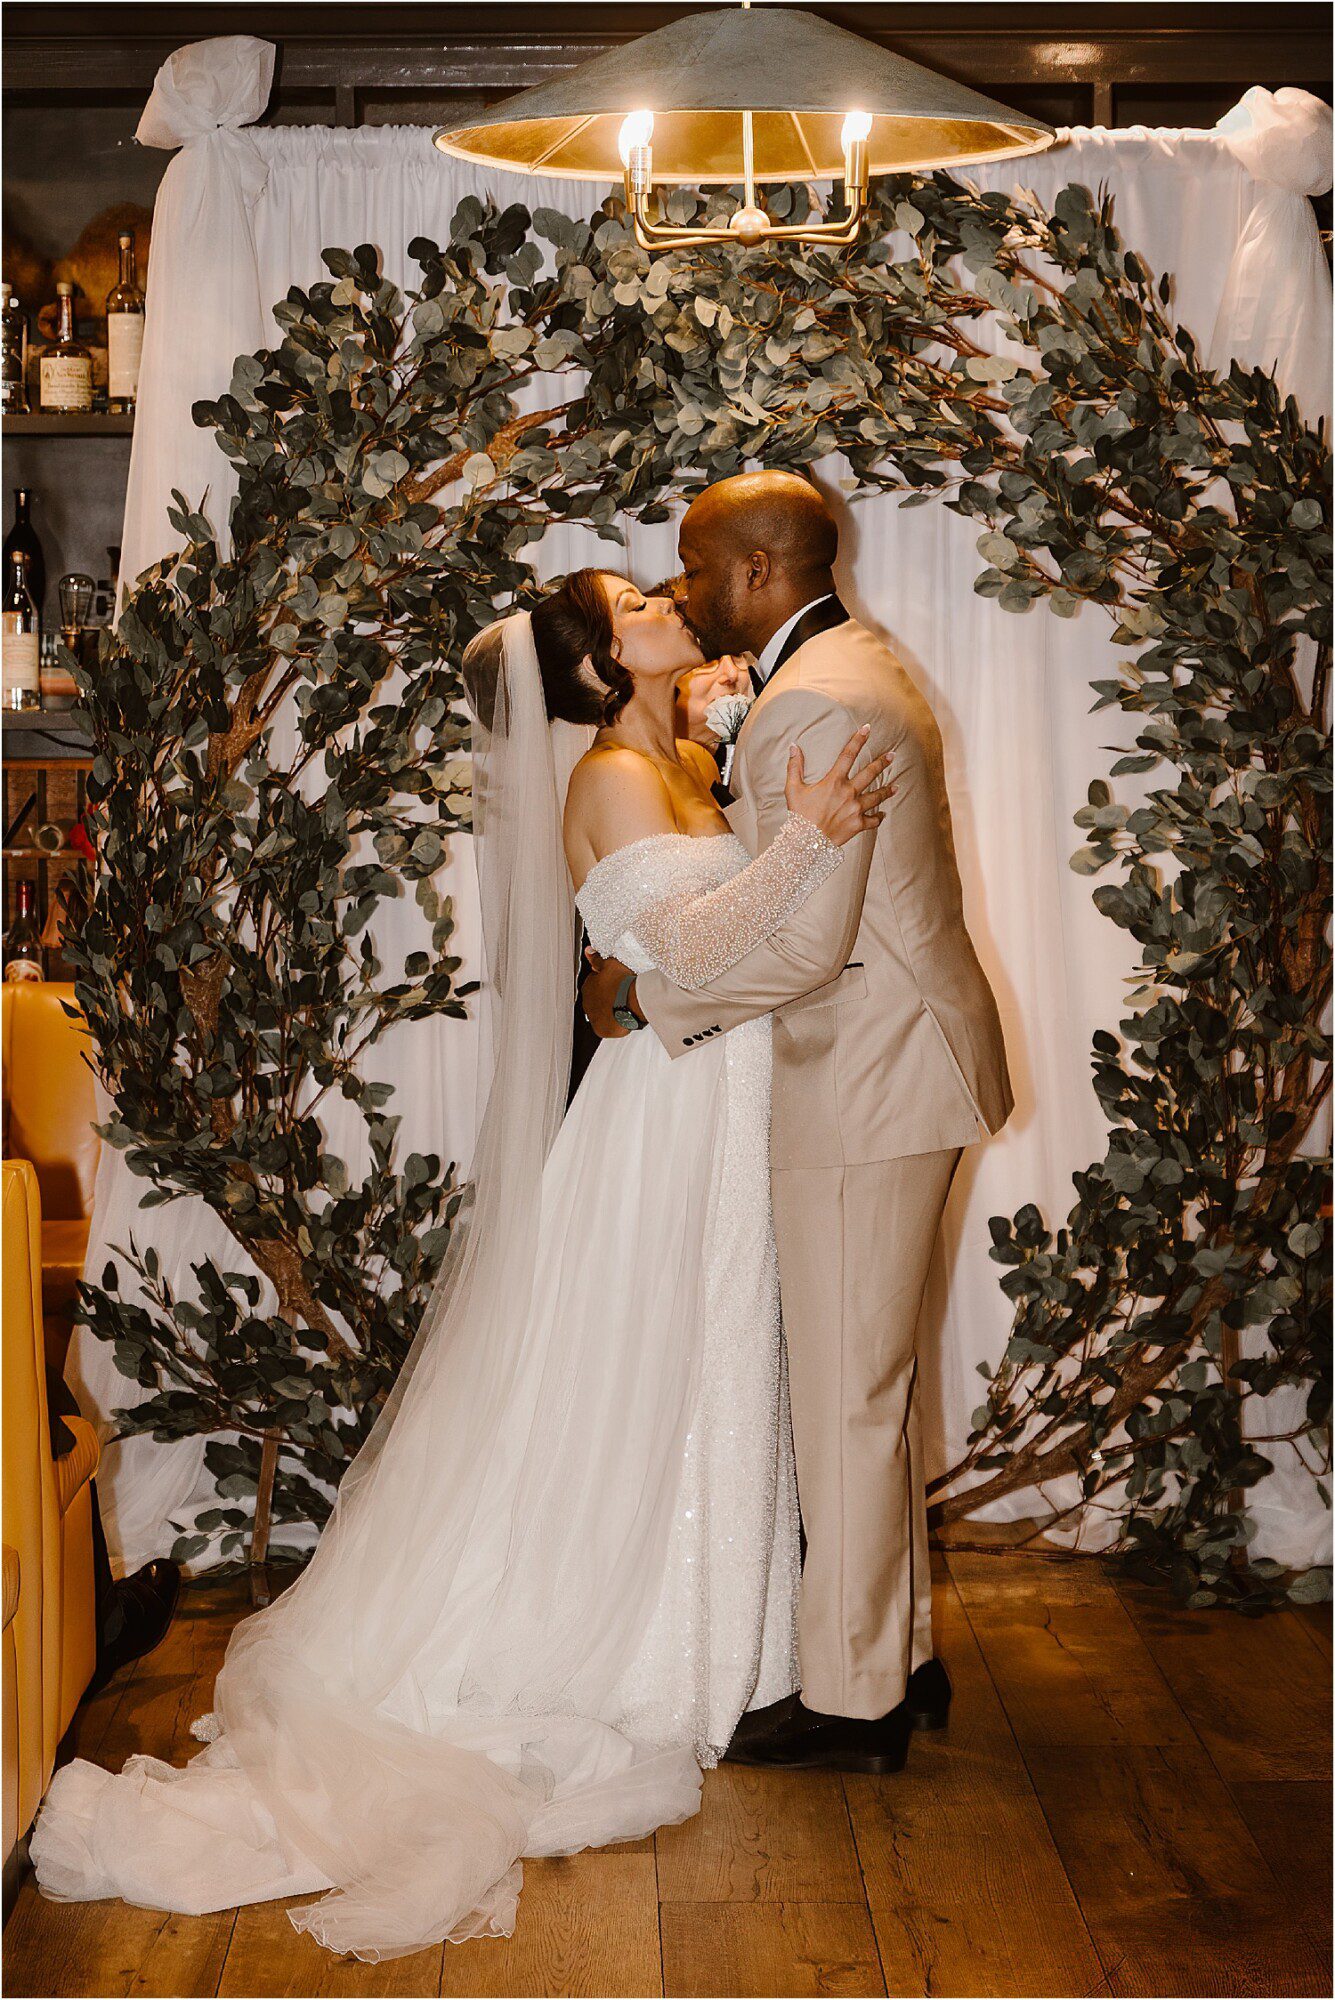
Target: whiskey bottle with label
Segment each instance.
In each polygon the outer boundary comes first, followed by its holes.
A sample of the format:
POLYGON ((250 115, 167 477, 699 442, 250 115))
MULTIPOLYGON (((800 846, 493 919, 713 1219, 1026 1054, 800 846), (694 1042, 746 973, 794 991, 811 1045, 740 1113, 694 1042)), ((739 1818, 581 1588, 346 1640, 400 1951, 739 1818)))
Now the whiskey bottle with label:
POLYGON ((0 679, 4 709, 14 710, 40 707, 40 616, 31 591, 28 555, 21 549, 12 552, 7 562, 2 611, 0 615, 0 679))
POLYGON ((63 280, 57 286, 59 305, 59 330, 57 338, 41 355, 39 365, 40 400, 42 411, 59 413, 92 411, 93 403, 93 366, 91 352, 75 339, 74 314, 74 285, 63 280))
POLYGON ((136 405, 145 323, 145 300, 136 278, 134 232, 126 229, 119 234, 120 273, 118 283, 109 294, 106 303, 108 338, 108 388, 109 410, 120 413, 132 412, 136 405))
POLYGON ((3 976, 6 981, 31 980, 40 981, 45 978, 44 958, 36 916, 35 884, 28 879, 16 883, 16 901, 15 916, 5 935, 3 953, 3 976))

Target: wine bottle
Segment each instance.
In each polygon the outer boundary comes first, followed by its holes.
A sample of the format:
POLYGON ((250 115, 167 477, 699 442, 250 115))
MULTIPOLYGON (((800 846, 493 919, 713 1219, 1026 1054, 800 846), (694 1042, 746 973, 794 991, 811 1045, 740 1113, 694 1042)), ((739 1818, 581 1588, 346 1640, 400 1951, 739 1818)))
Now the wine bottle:
POLYGON ((119 234, 120 273, 118 283, 109 294, 106 303, 108 338, 108 394, 110 411, 123 413, 133 411, 137 401, 139 376, 145 324, 145 300, 136 278, 134 232, 126 229, 119 234))
POLYGON ((44 957, 36 917, 35 884, 28 879, 16 882, 16 911, 4 940, 4 979, 8 981, 31 980, 42 981, 45 977, 44 957))
POLYGON ((17 549, 10 557, 7 566, 2 610, 0 614, 0 680, 4 708, 12 710, 40 707, 40 617, 31 593, 26 552, 17 549))
POLYGON ((43 549, 30 520, 31 491, 27 489, 14 489, 14 523, 5 538, 0 556, 4 577, 8 579, 11 556, 19 548, 28 556, 30 589, 40 615, 45 605, 46 579, 43 549))
POLYGON ((27 333, 26 317, 15 293, 7 282, 0 286, 3 299, 2 313, 3 369, 0 385, 0 404, 5 414, 26 412, 28 406, 26 389, 27 333))
POLYGON ((41 410, 57 413, 91 411, 93 404, 93 367, 91 352, 76 340, 74 321, 74 286, 67 280, 57 284, 59 307, 59 328, 57 339, 41 354, 39 368, 41 410))

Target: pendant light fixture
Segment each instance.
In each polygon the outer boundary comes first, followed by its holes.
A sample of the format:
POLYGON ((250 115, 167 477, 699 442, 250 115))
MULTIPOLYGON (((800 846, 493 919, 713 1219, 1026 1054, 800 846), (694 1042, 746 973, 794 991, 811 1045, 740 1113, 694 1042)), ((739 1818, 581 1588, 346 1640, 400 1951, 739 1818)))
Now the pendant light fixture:
POLYGON ((745 5, 692 14, 592 60, 567 75, 513 96, 435 134, 440 150, 466 160, 557 178, 623 179, 636 237, 646 249, 675 248, 712 243, 752 244, 785 240, 839 245, 853 242, 866 215, 869 175, 965 165, 1040 152, 1054 141, 1053 129, 796 7, 753 8, 745 5), (762 183, 843 178, 844 212, 826 222, 779 225, 763 210, 756 191, 762 183), (655 187, 740 183, 743 201, 726 224, 676 228, 653 215, 655 187))

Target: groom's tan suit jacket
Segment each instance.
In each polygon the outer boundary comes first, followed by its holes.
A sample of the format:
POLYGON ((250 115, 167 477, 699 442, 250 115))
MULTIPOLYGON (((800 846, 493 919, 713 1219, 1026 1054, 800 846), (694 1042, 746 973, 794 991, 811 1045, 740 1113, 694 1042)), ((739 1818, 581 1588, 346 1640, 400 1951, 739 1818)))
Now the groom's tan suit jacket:
POLYGON ((813 631, 770 676, 738 735, 730 823, 754 855, 769 845, 784 822, 788 744, 801 745, 808 780, 824 775, 859 723, 871 724, 867 755, 890 751, 895 788, 882 824, 844 846, 840 865, 775 934, 705 989, 687 992, 652 971, 636 980, 640 1009, 674 1057, 760 1013, 773 1012, 772 1185, 799 1494, 807 1543, 797 1618, 801 1684, 809 1708, 852 1717, 881 1717, 903 1700, 909 1674, 932 1656, 931 1593, 917 1387, 917 1330, 935 1240, 960 1149, 1003 1123, 1013 1103, 997 1006, 964 924, 939 730, 927 704, 887 645, 829 605, 813 631))
POLYGON ((1013 1105, 997 1006, 966 929, 945 784, 940 734, 929 706, 888 646, 853 619, 808 639, 772 675, 744 721, 735 752, 730 823, 754 856, 768 846, 784 823, 788 744, 801 745, 808 782, 823 775, 859 724, 871 724, 867 755, 891 751, 894 791, 882 825, 845 846, 840 866, 777 933, 703 990, 688 992, 653 972, 636 979, 640 1008, 670 1053, 679 1055, 752 1015, 775 1013, 772 1161, 776 1168, 862 1164, 964 1145, 1001 1126, 1013 1105))

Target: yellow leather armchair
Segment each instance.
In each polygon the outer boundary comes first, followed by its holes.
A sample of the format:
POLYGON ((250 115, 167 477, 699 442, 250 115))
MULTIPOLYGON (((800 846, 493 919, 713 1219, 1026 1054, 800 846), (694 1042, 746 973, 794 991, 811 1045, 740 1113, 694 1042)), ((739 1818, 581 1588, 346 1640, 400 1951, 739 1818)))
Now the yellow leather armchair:
POLYGON ((50 1449, 42 1302, 42 1221, 38 1176, 30 1160, 6 1160, 0 1170, 3 1304, 3 1446, 4 1639, 5 1851, 28 1831, 53 1770, 57 1747, 92 1676, 97 1655, 91 1528, 91 1479, 100 1456, 96 1432, 83 1418, 65 1418, 76 1439, 73 1448, 57 1460, 50 1449))
POLYGON ((3 1548, 3 1739, 3 1853, 7 1860, 19 1837, 20 1793, 19 1768, 19 1714, 15 1620, 20 1593, 20 1569, 18 1551, 5 1542, 3 1548))
POLYGON ((82 1273, 87 1246, 100 1141, 92 1126, 97 1113, 90 1062, 91 1044, 85 1023, 67 1016, 64 1005, 76 1006, 73 982, 11 981, 0 986, 1 1031, 3 1050, 3 1157, 28 1159, 35 1170, 40 1191, 42 1244, 42 1300, 47 1354, 52 1366, 63 1372, 75 1301, 75 1286, 82 1273))

